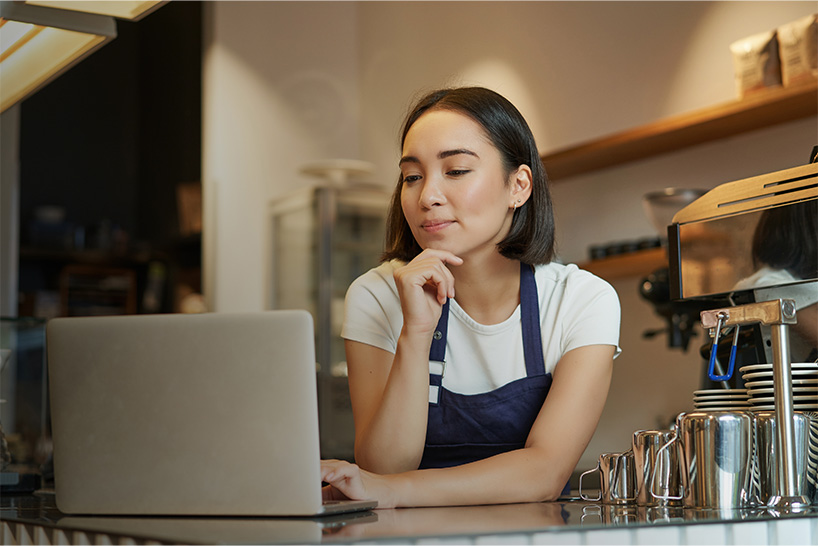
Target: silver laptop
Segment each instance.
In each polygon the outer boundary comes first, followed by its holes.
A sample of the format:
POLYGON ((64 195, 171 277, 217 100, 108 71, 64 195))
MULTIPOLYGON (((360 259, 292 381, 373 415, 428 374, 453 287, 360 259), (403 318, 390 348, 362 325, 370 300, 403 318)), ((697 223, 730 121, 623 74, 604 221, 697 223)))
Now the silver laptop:
POLYGON ((248 313, 64 318, 52 319, 47 326, 47 347, 53 435, 56 504, 61 513, 74 514, 254 516, 309 516, 375 508, 375 501, 322 502, 313 327, 312 317, 304 310, 248 313))

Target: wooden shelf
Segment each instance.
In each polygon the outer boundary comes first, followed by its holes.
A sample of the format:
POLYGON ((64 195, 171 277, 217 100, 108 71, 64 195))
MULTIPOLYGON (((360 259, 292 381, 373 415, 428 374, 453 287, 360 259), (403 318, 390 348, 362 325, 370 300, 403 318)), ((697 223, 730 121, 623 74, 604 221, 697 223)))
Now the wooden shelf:
POLYGON ((556 180, 633 161, 762 128, 818 114, 818 80, 795 87, 770 89, 745 98, 669 118, 543 155, 542 158, 550 179, 556 180))
POLYGON ((655 248, 610 257, 578 264, 579 267, 609 281, 622 278, 639 275, 646 276, 656 269, 668 266, 666 248, 655 248))

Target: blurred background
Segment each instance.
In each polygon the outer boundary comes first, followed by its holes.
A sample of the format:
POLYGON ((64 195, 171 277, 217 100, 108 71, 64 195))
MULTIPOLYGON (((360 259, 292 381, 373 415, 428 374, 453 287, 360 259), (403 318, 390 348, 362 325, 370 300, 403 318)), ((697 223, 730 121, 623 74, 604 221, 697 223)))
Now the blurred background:
MULTIPOLYGON (((814 88, 794 99, 778 84, 772 109, 724 132, 704 129, 663 149, 626 156, 614 147, 600 166, 581 153, 605 137, 653 131, 667 119, 693 124, 696 113, 716 109, 723 119, 739 98, 730 44, 814 13, 815 2, 168 2, 136 21, 117 20, 117 36, 55 80, 1 113, 0 200, 0 308, 7 340, 26 330, 30 365, 19 360, 4 368, 2 422, 8 437, 45 435, 41 330, 44 319, 69 314, 258 310, 300 306, 314 311, 318 332, 324 456, 350 457, 352 435, 342 351, 338 351, 339 311, 347 283, 377 262, 385 204, 397 178, 399 123, 415 97, 440 86, 483 85, 506 95, 528 119, 552 179, 560 261, 580 263, 612 283, 622 300, 622 347, 604 417, 579 467, 592 468, 599 453, 628 449, 633 430, 668 426, 678 412, 688 410, 704 366, 697 348, 706 341, 700 331, 688 350, 669 346, 665 319, 639 293, 644 278, 665 263, 662 235, 643 208, 643 195, 667 188, 707 190, 723 183, 805 164, 818 133, 815 111, 791 104, 816 99, 814 88), (610 256, 636 252, 623 268, 610 256), (565 149, 577 154, 567 167, 561 162, 565 149)), ((37 459, 48 448, 29 440, 18 458, 37 459)))

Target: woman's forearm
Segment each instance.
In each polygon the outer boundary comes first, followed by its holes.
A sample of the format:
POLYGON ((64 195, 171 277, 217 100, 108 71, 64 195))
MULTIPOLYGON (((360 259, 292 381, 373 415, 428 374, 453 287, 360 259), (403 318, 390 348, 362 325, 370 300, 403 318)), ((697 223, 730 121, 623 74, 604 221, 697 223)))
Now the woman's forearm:
POLYGON ((412 470, 396 474, 382 475, 366 471, 345 461, 331 460, 322 461, 322 480, 331 485, 323 491, 325 498, 375 499, 380 508, 443 506, 520 503, 552 500, 558 497, 571 472, 562 455, 557 453, 549 455, 545 448, 527 447, 456 467, 434 469, 412 470))
POLYGON ((557 498, 570 477, 572 468, 560 461, 559 454, 549 455, 545 449, 531 447, 508 452, 475 462, 450 468, 417 470, 385 477, 394 491, 397 506, 413 507, 430 506, 496 504, 545 501, 557 498))
POLYGON ((392 474, 416 469, 420 463, 425 443, 428 409, 429 375, 428 360, 429 342, 422 338, 420 343, 407 333, 401 333, 397 348, 383 395, 372 417, 363 430, 356 434, 355 455, 357 464, 367 470, 381 474, 392 474))

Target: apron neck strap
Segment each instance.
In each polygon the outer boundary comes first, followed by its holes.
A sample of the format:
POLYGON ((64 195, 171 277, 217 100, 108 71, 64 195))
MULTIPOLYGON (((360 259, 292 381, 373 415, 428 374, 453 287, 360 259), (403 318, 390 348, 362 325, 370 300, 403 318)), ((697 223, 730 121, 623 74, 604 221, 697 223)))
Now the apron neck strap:
POLYGON ((523 345, 527 376, 533 376, 545 373, 545 367, 541 334, 538 292, 534 272, 534 267, 521 262, 520 298, 523 345))
POLYGON ((433 361, 444 362, 445 360, 446 344, 448 323, 450 302, 448 297, 444 305, 443 305, 440 318, 435 330, 430 350, 429 360, 433 361))
MULTIPOLYGON (((520 276, 520 300, 523 345, 527 376, 541 375, 545 373, 540 324, 539 309, 539 302, 533 266, 521 263, 520 276)), ((449 312, 449 302, 448 298, 441 311, 441 315, 432 340, 429 358, 432 361, 445 362, 445 357, 449 312)))

